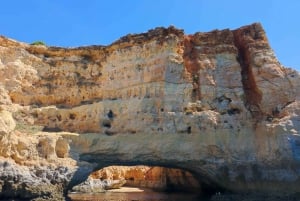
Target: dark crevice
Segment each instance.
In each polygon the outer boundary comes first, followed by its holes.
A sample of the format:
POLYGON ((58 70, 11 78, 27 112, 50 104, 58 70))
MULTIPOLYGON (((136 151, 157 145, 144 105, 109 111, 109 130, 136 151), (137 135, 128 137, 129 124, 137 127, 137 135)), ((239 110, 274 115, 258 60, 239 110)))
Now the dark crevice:
POLYGON ((285 104, 281 109, 281 110, 285 108, 291 104, 295 102, 295 100, 291 101, 290 101, 285 104))
POLYGON ((76 114, 70 113, 69 115, 69 119, 73 120, 76 119, 76 114))
POLYGON ((187 133, 190 134, 191 132, 191 126, 188 126, 187 129, 187 133))
POLYGON ((112 110, 109 110, 108 114, 107 112, 107 117, 112 120, 114 118, 114 114, 112 110))
POLYGON ((116 134, 118 134, 116 132, 109 130, 105 130, 104 133, 109 136, 116 134))
POLYGON ((238 30, 233 31, 235 45, 238 51, 238 55, 237 60, 240 64, 241 68, 241 74, 243 87, 245 96, 244 101, 245 107, 249 110, 252 115, 252 117, 260 119, 261 118, 263 114, 261 108, 260 109, 260 104, 262 100, 262 92, 258 89, 252 69, 250 56, 251 56, 249 41, 247 39, 249 33, 248 32, 249 30, 240 29, 238 30))
POLYGON ((109 120, 105 120, 102 122, 102 126, 106 128, 111 128, 111 121, 109 120))
POLYGON ((240 109, 236 108, 232 108, 232 109, 227 110, 227 114, 229 115, 233 115, 240 114, 241 113, 240 109))
POLYGON ((51 127, 45 126, 42 130, 42 131, 47 132, 59 132, 63 131, 61 128, 57 127, 51 127))

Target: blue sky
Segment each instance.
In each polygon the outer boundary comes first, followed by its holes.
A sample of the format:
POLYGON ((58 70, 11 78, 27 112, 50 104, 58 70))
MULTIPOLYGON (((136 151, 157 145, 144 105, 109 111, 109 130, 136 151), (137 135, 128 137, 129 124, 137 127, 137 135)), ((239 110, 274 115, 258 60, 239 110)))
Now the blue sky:
POLYGON ((106 45, 129 33, 137 33, 144 32, 155 27, 173 25, 179 28, 184 29, 187 34, 202 31, 208 31, 216 29, 223 29, 227 28, 234 29, 255 22, 261 22, 267 34, 270 43, 281 63, 286 66, 294 68, 300 71, 300 61, 299 57, 300 39, 300 0, 253 0, 249 1, 237 0, 129 0, 43 0, 1 0, 0 25, 0 34, 21 41, 30 43, 38 40, 42 40, 48 45, 71 47, 86 45, 106 45))

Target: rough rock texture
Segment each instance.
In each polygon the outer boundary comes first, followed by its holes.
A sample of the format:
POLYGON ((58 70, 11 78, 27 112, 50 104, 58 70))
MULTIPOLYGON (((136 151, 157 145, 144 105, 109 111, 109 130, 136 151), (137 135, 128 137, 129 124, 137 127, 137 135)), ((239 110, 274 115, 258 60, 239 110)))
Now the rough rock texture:
POLYGON ((17 127, 14 132, 11 120, 0 118, 0 124, 10 125, 1 135, 1 155, 7 159, 12 158, 19 165, 28 167, 26 156, 35 161, 41 159, 58 168, 60 159, 77 161, 71 166, 76 169, 71 179, 65 179, 69 186, 82 182, 83 175, 87 176, 93 169, 94 165, 100 168, 110 165, 145 165, 181 168, 189 171, 197 178, 204 190, 224 189, 236 192, 281 192, 294 193, 299 192, 300 176, 300 76, 297 71, 283 67, 277 60, 267 41, 266 35, 261 25, 257 23, 234 30, 216 30, 211 32, 188 35, 173 27, 155 29, 143 34, 128 35, 108 46, 94 46, 74 48, 64 48, 25 44, 0 36, 0 103, 3 111, 11 112, 17 127), (78 134, 56 133, 60 131, 74 132, 78 134), (28 143, 21 144, 27 140, 38 146, 32 146, 28 143), (43 135, 31 135, 44 130, 43 135))
POLYGON ((45 133, 38 133, 34 135, 30 135, 16 131, 16 132, 0 136, 0 192, 1 190, 0 198, 8 199, 9 198, 34 199, 58 200, 64 200, 65 190, 78 168, 76 165, 76 161, 70 158, 62 157, 65 156, 70 152, 67 149, 65 154, 61 149, 62 148, 57 149, 63 139, 58 133, 58 135, 45 133))
POLYGON ((75 171, 66 166, 54 167, 40 166, 42 165, 30 166, 18 165, 13 161, 1 158, 0 167, 0 181, 1 199, 8 200, 10 198, 23 199, 21 200, 41 199, 57 201, 58 200, 64 200, 64 188, 71 178, 74 172, 75 171))
POLYGON ((176 190, 183 191, 201 191, 201 188, 198 182, 191 173, 180 169, 168 168, 160 167, 138 166, 109 166, 97 171, 92 173, 89 178, 93 179, 110 180, 122 180, 126 181, 124 186, 137 187, 149 188, 160 191, 172 191, 176 190))
POLYGON ((126 182, 125 180, 121 180, 113 179, 115 180, 106 179, 102 180, 98 179, 88 178, 87 180, 73 187, 72 190, 73 191, 77 193, 101 193, 107 191, 105 190, 113 189, 117 189, 123 186, 126 182))
POLYGON ((16 125, 11 113, 7 111, 3 110, 1 112, 1 107, 0 109, 0 135, 7 134, 14 130, 16 125))

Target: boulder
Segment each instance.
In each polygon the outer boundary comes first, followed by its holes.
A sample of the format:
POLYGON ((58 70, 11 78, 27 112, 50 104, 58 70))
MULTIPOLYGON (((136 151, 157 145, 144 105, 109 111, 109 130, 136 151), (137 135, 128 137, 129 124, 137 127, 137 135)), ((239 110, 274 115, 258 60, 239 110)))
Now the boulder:
POLYGON ((117 189, 123 186, 126 182, 125 180, 109 180, 105 179, 105 180, 96 179, 88 178, 87 180, 80 184, 73 187, 72 190, 73 192, 88 193, 100 193, 110 189, 117 189))

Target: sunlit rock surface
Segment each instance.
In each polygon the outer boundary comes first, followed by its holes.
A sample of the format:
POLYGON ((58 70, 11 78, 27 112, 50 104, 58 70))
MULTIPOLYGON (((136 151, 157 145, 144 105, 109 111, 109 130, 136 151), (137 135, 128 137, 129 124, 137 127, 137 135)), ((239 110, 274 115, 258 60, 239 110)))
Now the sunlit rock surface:
POLYGON ((197 180, 190 172, 179 169, 171 168, 143 166, 110 166, 94 172, 88 178, 92 179, 125 181, 124 186, 145 188, 149 188, 158 191, 191 191, 189 192, 197 191, 201 191, 201 188, 197 180))
MULTIPOLYGON (((235 192, 250 192, 254 191, 294 193, 299 192, 300 174, 300 72, 281 66, 269 45, 266 35, 261 25, 257 23, 234 30, 216 30, 211 32, 188 35, 174 27, 154 29, 142 34, 133 35, 129 34, 108 46, 93 46, 74 48, 49 47, 22 43, 0 36, 0 154, 3 162, 12 161, 13 167, 19 170, 46 168, 46 172, 54 170, 54 175, 62 175, 63 180, 44 177, 56 188, 60 188, 62 192, 85 180, 92 171, 111 165, 142 165, 172 167, 187 170, 199 181, 201 187, 212 191, 219 189, 231 190, 235 192), (60 173, 58 168, 68 167, 68 171, 60 173)), ((15 193, 7 194, 5 189, 19 189, 18 185, 31 185, 29 177, 21 172, 17 174, 20 182, 15 182, 14 177, 3 177, 5 181, 16 184, 16 188, 0 183, 1 196, 14 197, 15 193)), ((0 173, 0 178, 8 172, 4 169, 0 173)), ((35 188, 25 188, 29 192, 33 192, 35 188)), ((38 192, 48 191, 41 188, 38 192)), ((29 197, 37 194, 29 193, 29 197)), ((39 185, 39 179, 34 183, 39 185)))

